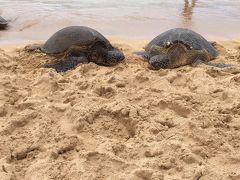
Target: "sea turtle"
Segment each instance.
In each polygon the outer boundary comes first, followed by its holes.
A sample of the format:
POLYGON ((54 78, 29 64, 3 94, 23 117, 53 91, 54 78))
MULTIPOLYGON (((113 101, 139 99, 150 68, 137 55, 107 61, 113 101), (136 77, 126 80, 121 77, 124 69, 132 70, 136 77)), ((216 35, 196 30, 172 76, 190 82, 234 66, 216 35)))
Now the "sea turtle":
POLYGON ((26 47, 27 50, 35 50, 37 49, 47 54, 59 57, 64 57, 55 63, 46 65, 43 67, 50 68, 54 68, 58 72, 63 72, 69 70, 73 68, 80 63, 84 63, 93 62, 99 65, 108 66, 116 65, 118 63, 124 60, 124 54, 118 49, 112 46, 108 40, 101 34, 95 30, 91 28, 83 26, 70 26, 62 29, 58 31, 54 34, 42 45, 31 45, 26 47))
POLYGON ((218 64, 210 63, 209 61, 216 58, 218 56, 218 52, 215 49, 210 42, 209 42, 199 34, 191 30, 183 28, 176 28, 167 31, 159 35, 152 40, 149 44, 144 47, 145 51, 144 57, 149 61, 150 67, 154 69, 169 68, 175 68, 186 65, 191 64, 195 64, 202 63, 213 66, 222 68, 232 66, 228 64, 218 64))
POLYGON ((2 30, 6 28, 8 24, 8 21, 3 18, 0 16, 0 30, 2 30))

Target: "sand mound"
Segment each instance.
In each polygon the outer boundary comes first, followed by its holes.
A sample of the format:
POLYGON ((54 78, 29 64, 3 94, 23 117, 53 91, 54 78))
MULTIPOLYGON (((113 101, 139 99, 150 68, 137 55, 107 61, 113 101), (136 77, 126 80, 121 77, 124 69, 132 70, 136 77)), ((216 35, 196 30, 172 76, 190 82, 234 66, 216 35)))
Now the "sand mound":
MULTIPOLYGON (((25 53, 22 48, 10 48, 6 47, 0 51, 0 156, 0 179, 7 180, 22 179, 26 180, 71 179, 124 179, 145 180, 178 179, 205 180, 228 179, 236 180, 240 178, 240 96, 239 92, 240 80, 240 67, 220 69, 202 65, 195 67, 187 66, 171 70, 152 71, 147 68, 147 63, 132 52, 140 49, 147 41, 112 39, 113 43, 124 50, 126 57, 126 62, 113 67, 101 67, 92 63, 79 65, 76 69, 60 74, 51 69, 39 68, 44 64, 55 59, 39 53, 25 53)), ((240 42, 231 47, 227 41, 216 45, 222 55, 214 62, 224 62, 240 65, 240 42)))

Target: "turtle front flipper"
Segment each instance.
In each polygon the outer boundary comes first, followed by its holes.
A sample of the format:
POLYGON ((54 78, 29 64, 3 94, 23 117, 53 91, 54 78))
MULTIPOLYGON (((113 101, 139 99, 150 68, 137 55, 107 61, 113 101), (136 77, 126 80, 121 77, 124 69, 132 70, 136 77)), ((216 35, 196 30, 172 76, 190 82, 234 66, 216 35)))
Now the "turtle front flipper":
POLYGON ((194 67, 195 66, 199 64, 203 64, 219 68, 223 68, 235 66, 231 64, 220 63, 216 63, 208 62, 212 59, 209 55, 205 50, 195 50, 195 51, 188 53, 188 57, 187 58, 189 62, 193 62, 191 63, 194 67))
POLYGON ((187 64, 189 64, 193 66, 195 66, 199 64, 208 62, 212 59, 209 55, 209 53, 205 50, 189 50, 186 54, 184 59, 185 59, 187 64))
POLYGON ((64 72, 74 68, 75 67, 79 64, 82 63, 88 63, 88 59, 84 56, 77 57, 71 56, 69 56, 62 59, 55 63, 45 65, 44 67, 47 68, 52 68, 56 70, 58 72, 64 72))

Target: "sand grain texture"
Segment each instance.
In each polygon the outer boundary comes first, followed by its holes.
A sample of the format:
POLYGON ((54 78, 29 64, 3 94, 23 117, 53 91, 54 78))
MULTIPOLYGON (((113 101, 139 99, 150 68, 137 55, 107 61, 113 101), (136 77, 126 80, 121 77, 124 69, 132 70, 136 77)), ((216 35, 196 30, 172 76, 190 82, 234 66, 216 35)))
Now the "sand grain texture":
POLYGON ((171 70, 165 70, 153 71, 148 69, 148 64, 132 53, 142 48, 147 41, 143 40, 129 40, 112 38, 112 42, 124 51, 127 61, 114 67, 101 67, 92 63, 79 65, 76 69, 60 74, 51 69, 40 68, 40 66, 55 59, 40 53, 28 53, 23 51, 23 46, 4 46, 0 51, 0 174, 1 180, 57 180, 92 179, 175 180, 185 179, 196 180, 236 180, 240 179, 240 96, 239 92, 240 82, 240 42, 221 42, 217 46, 221 54, 215 62, 225 62, 239 65, 231 68, 220 69, 202 65, 195 67, 187 66, 171 70))

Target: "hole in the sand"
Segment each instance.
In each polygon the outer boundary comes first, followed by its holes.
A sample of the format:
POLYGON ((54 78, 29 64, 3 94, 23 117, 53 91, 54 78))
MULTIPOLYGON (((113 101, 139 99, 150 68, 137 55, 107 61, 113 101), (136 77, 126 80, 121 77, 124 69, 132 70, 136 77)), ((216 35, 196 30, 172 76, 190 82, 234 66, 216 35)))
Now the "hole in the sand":
POLYGON ((35 146, 31 147, 29 147, 19 150, 15 152, 11 153, 11 159, 21 160, 25 159, 29 157, 35 157, 37 155, 40 148, 41 147, 35 146))
POLYGON ((135 134, 135 129, 136 129, 134 121, 129 117, 129 111, 123 111, 112 112, 112 110, 106 110, 106 108, 101 108, 97 110, 94 108, 95 109, 94 111, 89 110, 86 114, 84 113, 78 121, 74 128, 77 132, 87 136, 103 136, 108 138, 123 139, 128 139, 134 136, 135 134))
POLYGON ((102 97, 109 98, 113 96, 114 96, 115 92, 115 90, 111 87, 106 87, 102 86, 97 88, 93 91, 99 96, 102 97))
POLYGON ((176 125, 172 119, 165 118, 164 120, 158 121, 161 125, 166 126, 169 128, 172 128, 176 126, 176 125))
POLYGON ((63 145, 63 146, 59 148, 57 152, 59 153, 57 154, 63 154, 68 152, 74 150, 74 149, 77 145, 77 143, 75 142, 71 143, 69 143, 65 145, 63 145))
POLYGON ((92 130, 95 129, 91 132, 95 135, 100 135, 108 138, 119 139, 119 138, 122 139, 122 138, 126 139, 130 137, 132 133, 128 131, 124 125, 116 120, 115 120, 108 116, 101 115, 93 122, 95 123, 91 124, 91 128, 92 130))

